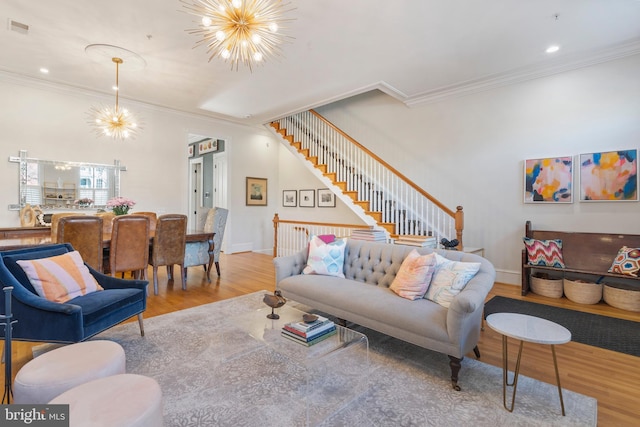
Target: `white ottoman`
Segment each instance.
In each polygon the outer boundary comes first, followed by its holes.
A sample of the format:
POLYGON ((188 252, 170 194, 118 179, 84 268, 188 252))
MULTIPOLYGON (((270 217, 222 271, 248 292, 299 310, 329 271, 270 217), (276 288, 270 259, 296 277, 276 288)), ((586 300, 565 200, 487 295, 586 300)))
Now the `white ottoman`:
POLYGON ((103 340, 96 340, 72 344, 54 349, 35 358, 23 366, 16 375, 13 388, 14 404, 45 404, 58 395, 76 386, 98 378, 125 373, 125 354, 123 348, 115 342, 103 340))
POLYGON ((48 403, 53 404, 69 404, 69 427, 161 427, 163 423, 162 393, 159 385, 154 379, 136 374, 123 374, 97 379, 78 386, 58 396, 48 403))

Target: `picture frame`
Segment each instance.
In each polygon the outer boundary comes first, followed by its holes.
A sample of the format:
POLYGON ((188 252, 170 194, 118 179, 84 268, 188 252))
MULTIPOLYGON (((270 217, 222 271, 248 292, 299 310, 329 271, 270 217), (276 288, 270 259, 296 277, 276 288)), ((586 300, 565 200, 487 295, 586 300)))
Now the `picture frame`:
POLYGON ((561 203, 573 203, 574 183, 574 178, 573 156, 562 156, 560 157, 555 157, 532 159, 526 159, 524 162, 524 203, 550 203, 554 204, 561 203))
POLYGON ((297 191, 295 190, 283 190, 283 194, 282 203, 283 207, 297 207, 297 191))
POLYGON ((267 178, 246 177, 246 206, 267 206, 268 193, 267 182, 267 178))
POLYGON ((194 146, 193 144, 189 145, 188 146, 187 155, 189 158, 194 156, 195 153, 194 146))
POLYGON ((311 189, 306 189, 304 190, 299 190, 299 206, 302 207, 315 207, 315 190, 311 189))
POLYGON ((218 149, 218 140, 216 139, 205 139, 207 140, 200 141, 198 144, 198 154, 202 154, 219 150, 218 149))
POLYGON ((317 203, 318 207, 336 207, 336 200, 335 195, 329 188, 317 189, 317 203))
POLYGON ((579 154, 580 188, 580 202, 638 201, 638 174, 637 149, 622 150, 579 154))

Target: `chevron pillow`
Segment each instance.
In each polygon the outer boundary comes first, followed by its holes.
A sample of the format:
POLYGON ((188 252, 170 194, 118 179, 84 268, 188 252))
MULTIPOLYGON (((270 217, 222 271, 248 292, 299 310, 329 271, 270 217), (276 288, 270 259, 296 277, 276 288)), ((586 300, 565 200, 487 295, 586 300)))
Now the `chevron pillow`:
POLYGON ((560 268, 565 268, 562 252, 562 240, 539 240, 527 237, 524 237, 523 240, 527 251, 528 261, 528 265, 533 265, 546 266, 560 268))

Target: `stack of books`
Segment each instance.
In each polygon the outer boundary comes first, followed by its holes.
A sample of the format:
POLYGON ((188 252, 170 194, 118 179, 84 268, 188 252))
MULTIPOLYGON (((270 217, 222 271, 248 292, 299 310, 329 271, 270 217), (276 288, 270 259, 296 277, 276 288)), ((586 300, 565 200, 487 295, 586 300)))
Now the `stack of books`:
POLYGON ((322 316, 320 316, 314 321, 309 323, 302 321, 292 322, 285 324, 282 331, 282 335, 287 338, 304 345, 310 346, 319 342, 335 334, 336 334, 336 326, 334 322, 322 316))
POLYGON ((404 245, 432 248, 437 248, 437 243, 436 238, 432 236, 416 235, 401 235, 395 240, 395 244, 404 245))
POLYGON ((371 228, 356 229, 352 230, 351 235, 351 239, 372 241, 381 242, 386 242, 387 240, 386 232, 383 230, 371 228))

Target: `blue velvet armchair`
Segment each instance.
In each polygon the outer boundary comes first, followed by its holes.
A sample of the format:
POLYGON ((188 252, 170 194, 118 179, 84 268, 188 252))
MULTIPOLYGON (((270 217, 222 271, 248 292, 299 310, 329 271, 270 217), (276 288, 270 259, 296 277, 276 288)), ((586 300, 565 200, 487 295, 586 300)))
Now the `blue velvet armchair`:
MULTIPOLYGON (((138 316, 141 335, 144 335, 142 315, 146 308, 146 288, 149 281, 141 280, 126 280, 104 275, 87 265, 91 273, 105 290, 90 293, 74 298, 65 303, 52 302, 38 295, 23 270, 15 261, 20 260, 40 259, 64 254, 74 250, 70 244, 57 244, 16 250, 0 252, 0 283, 2 287, 13 286, 12 299, 13 318, 18 321, 13 325, 13 339, 27 341, 70 343, 83 341, 134 316, 138 316)), ((0 292, 0 307, 4 307, 4 293, 0 292)), ((4 329, 0 333, 4 337, 4 329)))

